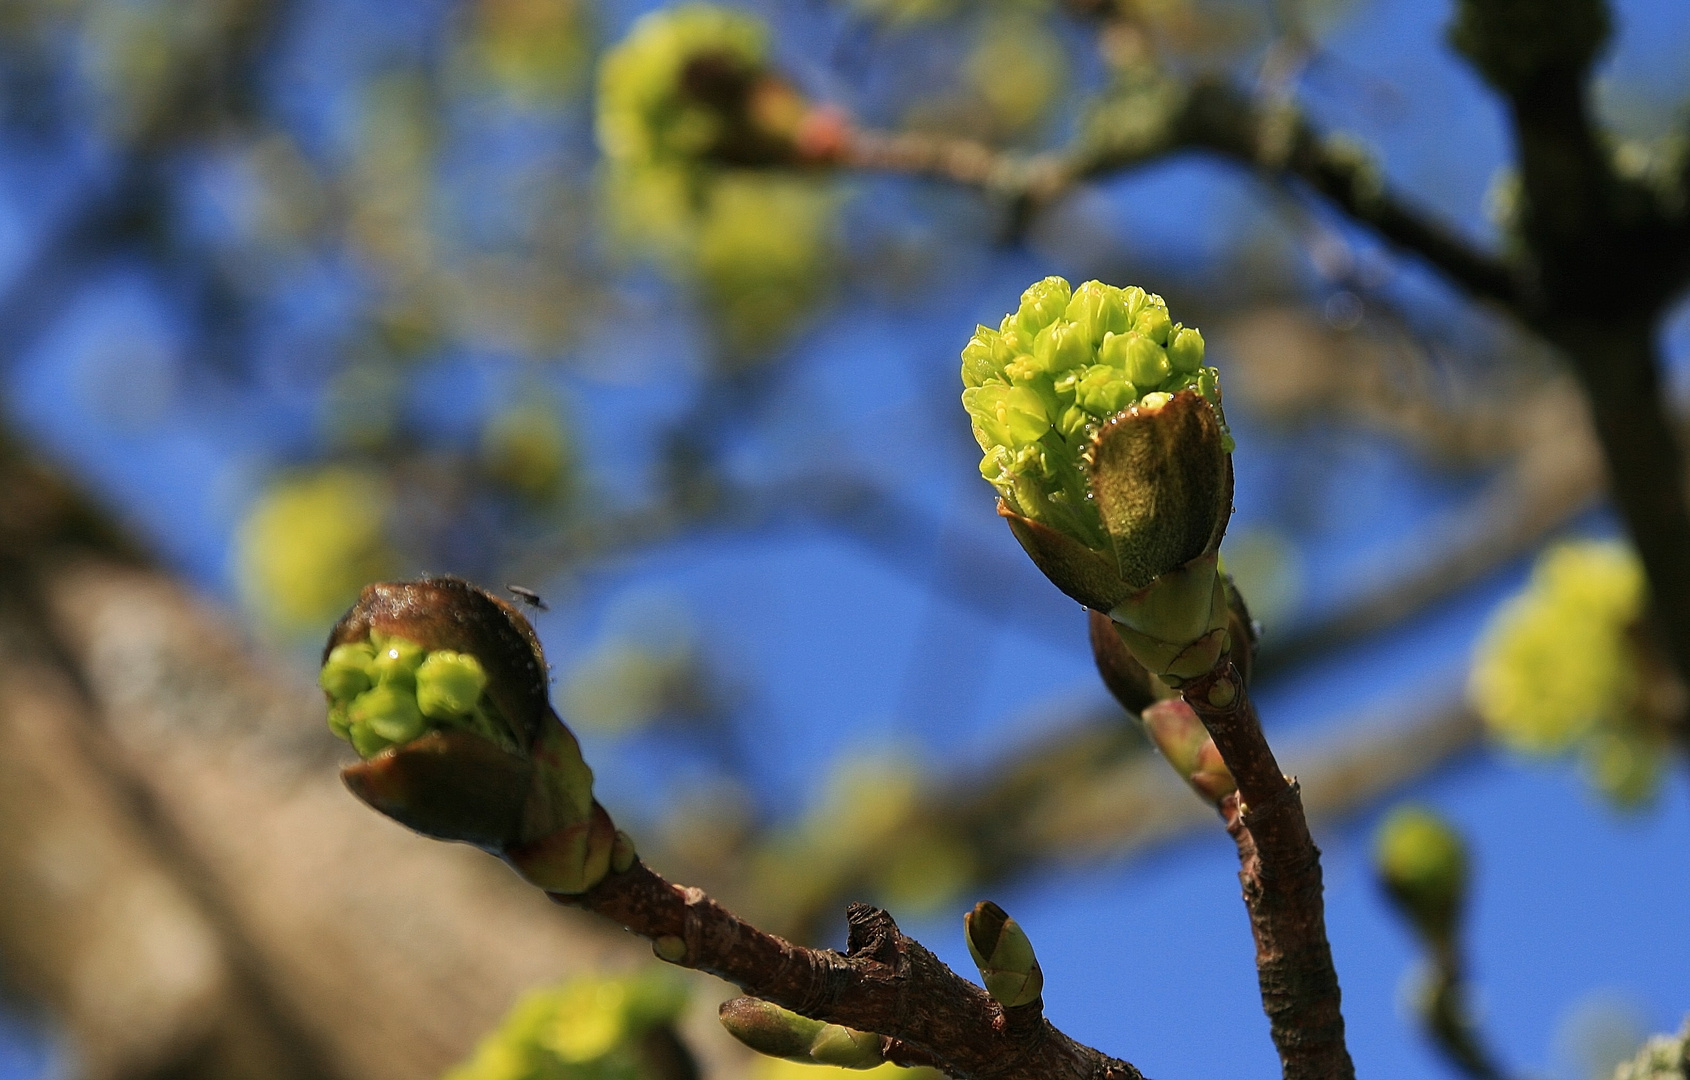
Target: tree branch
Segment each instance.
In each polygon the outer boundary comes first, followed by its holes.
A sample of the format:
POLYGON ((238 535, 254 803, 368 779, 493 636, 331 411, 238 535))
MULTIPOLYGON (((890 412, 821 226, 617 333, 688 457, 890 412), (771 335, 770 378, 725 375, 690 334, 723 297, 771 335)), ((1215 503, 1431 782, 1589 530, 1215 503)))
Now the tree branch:
POLYGON ((1222 806, 1229 832, 1239 847, 1240 879, 1256 945, 1260 992, 1286 1080, 1353 1080, 1355 1070, 1345 1045, 1339 986, 1325 930, 1319 853, 1310 836, 1297 785, 1284 776, 1262 732, 1244 682, 1231 660, 1224 660, 1214 670, 1184 686, 1181 694, 1205 725, 1237 783, 1239 792, 1222 806))
POLYGON ((958 976, 919 943, 903 934, 885 911, 857 903, 848 908, 849 948, 845 954, 796 946, 752 926, 696 889, 673 885, 637 861, 626 872, 609 874, 598 886, 579 896, 552 895, 556 902, 589 909, 670 950, 677 962, 733 982, 751 995, 814 1018, 884 1035, 896 1041, 905 1061, 935 1064, 957 1080, 988 1077, 1006 1080, 1144 1080, 1137 1068, 1073 1041, 1044 1019, 1040 1002, 1005 1010, 978 986, 958 976))
POLYGON ((1515 308, 1518 300, 1510 268, 1385 190, 1376 166, 1350 142, 1323 137, 1291 108, 1268 109, 1228 83, 1206 78, 1177 93, 1166 93, 1178 101, 1151 136, 1139 125, 1117 135, 1091 139, 1068 149, 1031 155, 1014 154, 971 140, 924 133, 853 132, 838 161, 844 167, 930 177, 981 189, 1035 208, 1059 197, 1080 182, 1115 173, 1183 149, 1210 150, 1247 165, 1277 181, 1299 181, 1395 247, 1417 255, 1474 296, 1515 308))

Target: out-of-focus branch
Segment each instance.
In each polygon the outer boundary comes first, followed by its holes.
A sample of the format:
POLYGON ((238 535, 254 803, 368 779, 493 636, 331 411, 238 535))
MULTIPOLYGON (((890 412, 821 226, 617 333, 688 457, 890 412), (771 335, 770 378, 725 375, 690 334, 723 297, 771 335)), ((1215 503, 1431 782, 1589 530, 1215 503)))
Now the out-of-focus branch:
POLYGON ((1654 617, 1679 676, 1690 682, 1690 508, 1686 502, 1684 463, 1661 388, 1656 332, 1661 315, 1690 279, 1690 216, 1641 182, 1618 175, 1588 102, 1590 70, 1610 38, 1611 20, 1604 0, 1562 0, 1536 5, 1509 0, 1464 0, 1458 7, 1451 39, 1510 109, 1523 197, 1519 231, 1522 287, 1513 307, 1522 319, 1567 354, 1588 398, 1597 436, 1605 454, 1612 495, 1646 569, 1654 617))
POLYGON ((844 167, 933 177, 976 188, 1036 207, 1059 197, 1080 182, 1108 175, 1181 150, 1207 149, 1249 166, 1271 178, 1301 182, 1396 247, 1418 255, 1475 296, 1513 306, 1517 299, 1510 269, 1385 189, 1376 166, 1351 143, 1322 137, 1295 110, 1265 107, 1228 83, 1205 78, 1184 89, 1169 88, 1166 95, 1175 101, 1159 124, 1130 125, 1117 134, 1105 134, 1066 149, 1034 155, 1018 154, 939 134, 855 132, 838 160, 844 167))
POLYGON ((903 934, 885 911, 858 903, 849 907, 849 948, 846 954, 800 947, 760 930, 718 905, 700 890, 672 885, 637 860, 627 872, 612 873, 587 893, 553 899, 593 911, 660 945, 671 961, 702 970, 737 984, 749 994, 811 1017, 892 1038, 893 1061, 937 1066, 958 1080, 989 1077, 1010 1080, 1143 1080, 1137 1068, 1077 1043, 1050 1024, 1036 1006, 1005 1009, 980 987, 958 976, 921 945, 903 934))

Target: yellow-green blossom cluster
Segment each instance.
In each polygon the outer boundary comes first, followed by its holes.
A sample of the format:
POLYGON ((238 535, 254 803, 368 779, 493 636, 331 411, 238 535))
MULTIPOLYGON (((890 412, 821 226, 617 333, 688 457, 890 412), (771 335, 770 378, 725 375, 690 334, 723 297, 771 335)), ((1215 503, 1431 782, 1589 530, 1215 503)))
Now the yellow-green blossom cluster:
POLYGON ((638 21, 626 38, 606 54, 601 62, 597 106, 597 136, 601 149, 614 164, 639 166, 697 159, 721 138, 724 118, 706 96, 687 93, 683 84, 689 67, 704 58, 719 66, 749 73, 763 68, 768 49, 767 26, 751 15, 709 3, 689 3, 649 13, 638 21))
POLYGON ((1074 289, 1061 277, 1048 277, 1025 290, 1018 310, 1005 316, 997 330, 980 325, 962 353, 963 402, 984 455, 979 468, 1014 511, 1058 529, 1094 548, 1106 546, 1102 526, 1087 488, 1083 458, 1100 425, 1121 411, 1190 388, 1219 408, 1220 396, 1216 370, 1203 365, 1204 343, 1200 332, 1173 322, 1162 298, 1136 287, 1119 288, 1091 280, 1074 289))
POLYGON ((1540 557, 1526 589, 1500 609, 1476 650, 1469 686, 1470 698, 1493 735, 1514 749, 1547 755, 1577 747, 1584 756, 1593 784, 1619 803, 1641 802, 1652 793, 1659 773, 1665 732, 1651 715, 1649 692, 1634 632, 1642 616, 1646 588, 1640 564, 1629 548, 1615 542, 1580 542, 1556 546, 1540 557))
POLYGON ((656 1074, 642 1043, 653 1028, 673 1022, 687 1002, 684 988, 666 974, 625 978, 582 977, 556 987, 532 991, 520 999, 493 1033, 484 1038, 470 1059, 446 1073, 442 1080, 643 1080, 656 1074))
POLYGON ((330 699, 329 726, 336 735, 349 742, 366 759, 392 746, 407 743, 432 730, 463 730, 473 732, 511 750, 517 745, 508 725, 484 693, 488 676, 475 656, 450 650, 427 651, 413 641, 372 630, 368 641, 343 643, 331 649, 319 673, 319 684, 330 699))
POLYGON ((1626 705, 1636 676, 1625 631, 1639 616, 1643 599, 1643 577, 1636 559, 1625 547, 1614 543, 1568 543, 1548 550, 1535 565, 1527 588, 1502 608, 1479 644, 1469 687, 1474 704, 1493 734, 1516 749, 1547 753, 1562 750, 1597 726, 1607 714, 1626 705))

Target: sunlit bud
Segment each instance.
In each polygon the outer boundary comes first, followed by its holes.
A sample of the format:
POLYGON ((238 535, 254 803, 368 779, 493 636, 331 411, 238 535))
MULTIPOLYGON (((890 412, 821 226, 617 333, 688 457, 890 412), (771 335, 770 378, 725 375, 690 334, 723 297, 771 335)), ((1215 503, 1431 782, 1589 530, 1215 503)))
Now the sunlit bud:
POLYGON ((1088 281, 1075 290, 1065 313, 1066 317, 1078 327, 1087 343, 1093 348, 1099 346, 1107 333, 1125 331, 1131 325, 1121 289, 1096 281, 1088 281))
POLYGON ((1166 345, 1171 331, 1172 323, 1165 305, 1161 304, 1159 297, 1151 297, 1135 318, 1132 329, 1137 332, 1144 335, 1157 345, 1166 345))
POLYGON ((1403 806, 1392 811, 1381 825, 1375 840, 1375 869, 1389 896, 1417 929, 1432 941, 1444 941, 1452 934, 1464 900, 1468 873, 1468 859, 1464 842, 1452 826, 1434 812, 1420 806, 1403 806))
POLYGON ((370 669, 374 658, 374 649, 366 642, 342 644, 331 650, 319 674, 319 685, 336 702, 348 702, 372 686, 370 669))
POLYGON ((1071 291, 1068 282, 1062 278, 1053 276, 1045 278, 1031 286, 1023 292, 1016 316, 1016 326, 1027 341, 1031 341, 1044 328, 1059 318, 1065 313, 1071 298, 1071 291))
POLYGON ((1115 348, 1112 356, 1119 355, 1120 364, 1127 376, 1135 385, 1145 387, 1159 387, 1173 373, 1167 352, 1144 333, 1134 331, 1122 336, 1111 338, 1108 343, 1115 348))
POLYGON ((974 336, 962 351, 962 378, 966 387, 976 387, 989 379, 1002 377, 1004 363, 1011 357, 1001 356, 1000 335, 986 326, 977 326, 974 336))
POLYGON ((1041 371, 1053 373, 1060 372, 1087 365, 1093 360, 1093 350, 1084 330, 1073 323, 1059 318, 1038 332, 1033 344, 1033 353, 1041 371))
POLYGON ((373 807, 417 831, 444 839, 466 840, 500 855, 532 883, 555 893, 578 893, 592 887, 608 873, 617 843, 615 826, 592 796, 592 775, 571 732, 558 721, 547 700, 547 667, 531 626, 510 603, 460 580, 446 577, 371 586, 335 628, 326 659, 347 643, 373 641, 383 678, 345 709, 345 729, 364 761, 342 770, 347 786, 373 807))
MULTIPOLYGON (((1182 374, 1198 374, 1202 366, 1205 353, 1204 341, 1200 332, 1196 328, 1181 327, 1175 331, 1167 348, 1167 354, 1174 372, 1182 374)), ((1204 392, 1205 398, 1211 398, 1211 393, 1204 392)), ((1214 384, 1212 374, 1209 381, 1214 384)))
POLYGON ((445 719, 469 715, 475 708, 487 681, 486 673, 474 656, 449 650, 431 652, 416 670, 416 700, 423 715, 432 718, 445 719))
POLYGON ((971 956, 980 972, 984 986, 994 999, 1008 1009, 1036 1002, 1042 994, 1042 973, 1027 934, 997 904, 982 900, 965 917, 966 936, 971 956))

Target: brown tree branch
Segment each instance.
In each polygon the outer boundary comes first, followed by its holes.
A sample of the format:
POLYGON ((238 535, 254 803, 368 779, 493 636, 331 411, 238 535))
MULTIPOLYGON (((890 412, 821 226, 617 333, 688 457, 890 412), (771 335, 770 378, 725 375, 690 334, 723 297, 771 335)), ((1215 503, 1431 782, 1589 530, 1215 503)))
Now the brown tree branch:
POLYGON ((1416 254, 1474 296, 1514 307, 1517 301, 1512 270, 1385 189, 1375 165, 1350 144, 1321 136, 1294 110, 1266 108, 1229 83, 1209 79, 1197 81, 1178 95, 1178 102, 1152 138, 1136 127, 1119 137, 1094 139, 1062 150, 1030 155, 1007 152, 975 141, 928 133, 853 132, 838 161, 843 167, 930 177, 980 189, 1035 207, 1051 202, 1078 184, 1186 149, 1209 150, 1246 165, 1277 181, 1299 181, 1399 249, 1416 254))
POLYGON ((558 902, 591 910, 658 944, 674 961, 733 982, 749 994, 814 1018, 876 1033, 897 1041, 894 1050, 905 1062, 935 1065, 957 1080, 1143 1080, 1135 1067, 1075 1042, 1044 1019, 1039 1002, 1006 1010, 977 985, 957 975, 920 944, 904 935, 885 911, 857 903, 848 910, 849 946, 846 954, 796 946, 752 926, 698 890, 671 884, 637 861, 627 872, 609 874, 598 886, 580 896, 552 896, 558 902))
POLYGON ((1297 785, 1285 777, 1265 739, 1242 678, 1229 659, 1184 687, 1181 694, 1206 726, 1239 787, 1223 811, 1241 859, 1240 879, 1255 941, 1260 992, 1286 1080, 1353 1080, 1355 1070, 1345 1045, 1339 986, 1325 929, 1319 852, 1310 836, 1297 785))

